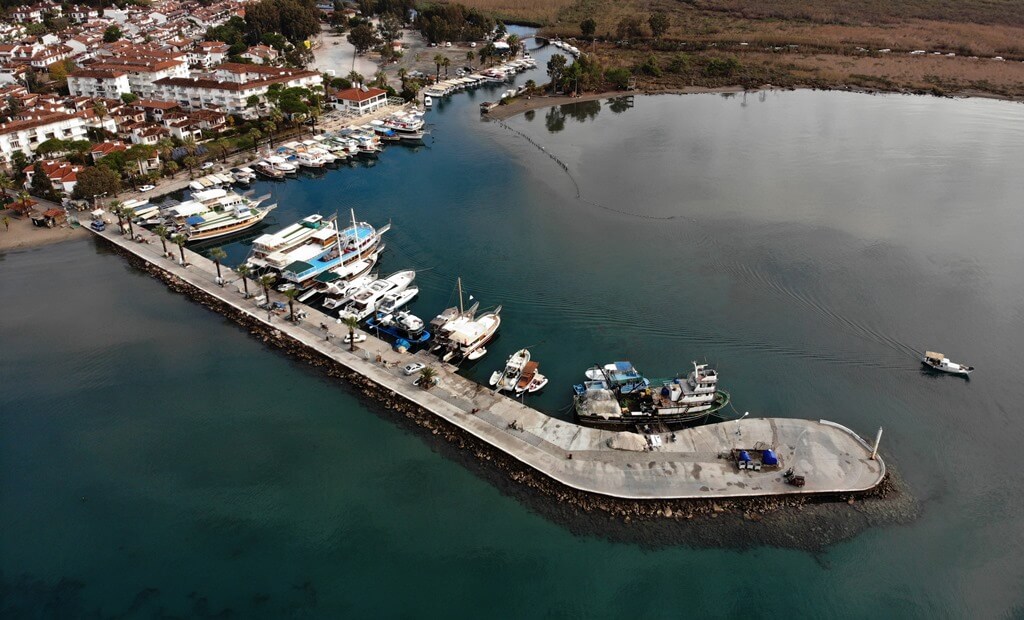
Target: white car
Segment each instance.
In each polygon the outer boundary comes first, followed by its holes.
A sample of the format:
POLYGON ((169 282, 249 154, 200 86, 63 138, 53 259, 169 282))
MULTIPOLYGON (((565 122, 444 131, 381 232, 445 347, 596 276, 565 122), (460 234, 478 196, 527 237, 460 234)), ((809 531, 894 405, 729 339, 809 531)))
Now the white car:
POLYGON ((152 190, 155 189, 155 186, 150 184, 146 184, 139 187, 138 190, 140 192, 147 192, 152 190))
POLYGON ((452 43, 450 42, 445 42, 445 47, 449 48, 452 47, 452 43))
POLYGON ((403 370, 406 376, 410 376, 419 372, 427 366, 423 363, 419 362, 412 362, 405 366, 403 370))
POLYGON ((472 42, 469 44, 471 48, 475 48, 477 45, 477 43, 476 42, 472 42))
POLYGON ((351 334, 346 334, 343 340, 343 344, 351 344, 354 342, 356 344, 366 341, 367 337, 365 334, 360 333, 356 333, 353 338, 351 334))
POLYGON ((201 170, 206 170, 211 169, 215 166, 213 162, 204 162, 200 167, 201 170))

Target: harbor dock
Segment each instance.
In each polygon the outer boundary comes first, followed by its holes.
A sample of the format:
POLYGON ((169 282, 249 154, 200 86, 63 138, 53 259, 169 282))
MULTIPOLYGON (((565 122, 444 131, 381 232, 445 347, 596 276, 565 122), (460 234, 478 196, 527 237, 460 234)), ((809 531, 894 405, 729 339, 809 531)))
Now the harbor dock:
MULTIPOLYGON (((260 308, 252 297, 263 293, 256 281, 248 280, 249 298, 244 297, 241 279, 222 264, 223 285, 217 283, 215 263, 185 248, 186 267, 179 264, 179 248, 171 243, 165 255, 159 237, 136 225, 137 241, 119 231, 116 220, 103 231, 88 230, 139 259, 224 304, 251 322, 256 322, 372 383, 564 486, 577 491, 628 500, 729 499, 817 494, 850 494, 871 491, 883 481, 887 472, 883 460, 873 454, 874 448, 848 428, 823 420, 752 417, 671 432, 644 435, 590 428, 549 416, 457 374, 456 368, 443 363, 427 353, 399 353, 371 334, 351 352, 342 339, 349 332, 332 317, 298 302, 294 304, 308 315, 298 324, 260 308), (770 446, 780 461, 779 469, 743 470, 727 457, 736 449, 752 450, 770 446), (418 376, 406 376, 401 367, 415 360, 437 368, 439 384, 428 391, 413 385, 418 376), (803 487, 788 484, 782 473, 791 468, 806 480, 803 487)), ((286 301, 284 296, 272 291, 274 301, 286 301)))

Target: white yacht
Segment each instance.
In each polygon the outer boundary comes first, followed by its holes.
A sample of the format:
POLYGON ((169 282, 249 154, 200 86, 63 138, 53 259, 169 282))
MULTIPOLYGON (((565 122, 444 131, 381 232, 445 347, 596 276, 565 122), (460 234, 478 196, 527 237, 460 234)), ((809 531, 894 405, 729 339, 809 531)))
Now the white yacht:
POLYGON ((276 155, 267 158, 267 161, 272 165, 274 169, 286 175, 294 175, 297 171, 296 165, 289 162, 283 157, 276 155))
POLYGON ((394 313, 414 299, 418 295, 419 291, 418 287, 412 286, 400 291, 396 291, 386 294, 380 301, 377 307, 377 311, 389 315, 394 313))
POLYGON ((412 282, 415 278, 415 271, 410 270, 396 273, 387 278, 378 280, 353 295, 351 299, 339 312, 339 317, 343 319, 348 318, 354 318, 360 321, 372 315, 376 310, 380 302, 387 294, 404 291, 412 282))

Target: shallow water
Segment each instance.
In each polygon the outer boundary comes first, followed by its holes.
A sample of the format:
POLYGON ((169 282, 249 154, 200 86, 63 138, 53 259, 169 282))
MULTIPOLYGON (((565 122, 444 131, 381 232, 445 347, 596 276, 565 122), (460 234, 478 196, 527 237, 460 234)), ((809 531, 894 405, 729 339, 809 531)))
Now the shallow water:
MULTIPOLYGON (((544 110, 500 124, 480 122, 474 107, 494 94, 478 92, 442 101, 431 114, 433 137, 422 149, 388 148, 379 163, 256 188, 276 194, 278 226, 310 213, 350 209, 376 225, 393 220, 382 271, 421 268, 415 312, 427 318, 450 303, 456 275, 483 305, 504 305, 501 336, 470 376, 483 379, 513 350, 529 344, 552 383, 532 404, 562 417, 569 385, 593 362, 629 358, 650 376, 668 376, 705 357, 718 366, 740 412, 835 419, 868 436, 884 425, 882 453, 923 503, 923 516, 912 525, 874 529, 816 555, 791 550, 645 549, 569 533, 450 461, 322 376, 266 348, 230 323, 170 291, 89 240, 0 256, 0 299, 7 301, 0 333, 0 616, 214 615, 227 609, 242 617, 374 615, 733 615, 744 612, 811 615, 1007 616, 1022 613, 1021 481, 1011 464, 1024 436, 1015 356, 1024 346, 1022 260, 1024 107, 998 102, 807 92, 640 98, 544 110), (979 368, 971 381, 923 374, 914 355, 935 347, 979 368)), ((245 258, 245 243, 227 245, 233 263, 245 258)))

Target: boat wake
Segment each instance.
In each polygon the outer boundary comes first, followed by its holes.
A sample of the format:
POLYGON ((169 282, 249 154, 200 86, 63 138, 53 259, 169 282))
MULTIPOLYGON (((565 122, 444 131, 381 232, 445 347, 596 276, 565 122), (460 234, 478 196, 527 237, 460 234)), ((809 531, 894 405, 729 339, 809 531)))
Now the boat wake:
POLYGON ((572 182, 575 188, 577 200, 590 206, 629 217, 651 220, 674 220, 677 216, 656 216, 637 213, 623 210, 607 206, 583 197, 580 184, 564 162, 532 138, 523 132, 513 128, 501 120, 493 120, 500 126, 523 139, 546 155, 558 165, 572 182))

